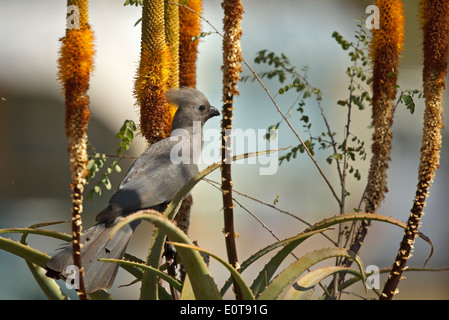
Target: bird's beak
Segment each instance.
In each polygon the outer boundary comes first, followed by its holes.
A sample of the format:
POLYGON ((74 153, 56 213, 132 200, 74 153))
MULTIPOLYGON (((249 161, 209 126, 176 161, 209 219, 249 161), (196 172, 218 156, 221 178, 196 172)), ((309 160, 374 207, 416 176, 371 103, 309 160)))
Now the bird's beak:
POLYGON ((209 118, 211 118, 215 116, 219 116, 220 114, 220 113, 217 108, 216 108, 212 106, 210 108, 210 113, 209 118))

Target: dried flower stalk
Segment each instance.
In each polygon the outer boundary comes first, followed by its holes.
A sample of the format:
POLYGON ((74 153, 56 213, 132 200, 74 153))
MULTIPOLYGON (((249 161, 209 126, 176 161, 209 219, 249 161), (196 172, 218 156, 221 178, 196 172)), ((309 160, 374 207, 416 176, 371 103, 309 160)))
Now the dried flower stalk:
MULTIPOLYGON (((392 128, 395 105, 399 57, 404 45, 404 34, 405 20, 403 10, 403 2, 399 0, 378 0, 374 3, 378 6, 380 14, 379 29, 373 29, 370 50, 373 67, 372 98, 372 122, 374 130, 372 138, 372 154, 369 173, 365 195, 365 211, 372 213, 378 210, 388 191, 387 182, 387 170, 389 165, 392 142, 392 128)), ((371 223, 370 221, 362 221, 351 244, 350 250, 357 253, 360 249, 371 223)), ((345 259, 344 265, 348 266, 352 264, 352 259, 345 259)))
POLYGON ((439 156, 441 144, 441 130, 443 126, 443 97, 445 86, 445 78, 447 70, 448 41, 449 29, 449 2, 442 0, 422 0, 420 4, 421 26, 424 35, 423 40, 424 59, 423 66, 423 85, 425 101, 424 121, 420 163, 419 168, 417 189, 410 215, 399 250, 388 279, 381 295, 382 300, 392 299, 397 292, 397 286, 406 267, 407 260, 412 256, 413 243, 418 234, 418 230, 429 189, 439 167, 439 156))
MULTIPOLYGON (((200 33, 200 19, 199 15, 202 10, 202 0, 190 0, 183 4, 188 8, 185 8, 182 5, 179 9, 179 49, 178 51, 179 57, 178 61, 179 65, 179 85, 194 88, 196 87, 196 75, 197 66, 196 66, 198 51, 198 40, 192 42, 192 38, 200 33), (195 12, 186 9, 189 8, 195 12)), ((193 199, 190 193, 183 201, 175 218, 176 225, 187 234, 190 224, 191 207, 193 203, 193 199)))
MULTIPOLYGON (((222 164, 221 169, 224 218, 224 229, 228 260, 233 267, 239 270, 237 253, 235 241, 236 235, 234 228, 232 190, 231 165, 229 161, 231 157, 232 151, 230 147, 232 137, 228 134, 232 128, 234 95, 238 95, 237 83, 240 79, 240 73, 242 69, 241 63, 242 59, 240 40, 242 34, 241 25, 243 14, 243 7, 240 0, 225 0, 221 3, 224 10, 223 60, 223 89, 222 144, 222 164)), ((234 287, 237 299, 242 299, 239 287, 234 282, 234 287)))
POLYGON ((372 119, 374 130, 373 136, 371 165, 368 181, 369 181, 365 196, 367 212, 373 212, 378 209, 388 190, 387 183, 387 169, 389 164, 392 138, 392 132, 391 128, 393 123, 394 103, 396 96, 396 84, 398 72, 398 68, 399 56, 403 48, 404 38, 404 25, 403 4, 401 0, 379 0, 375 3, 379 7, 380 17, 380 29, 373 29, 373 35, 371 43, 371 53, 373 65, 372 104, 372 119))
POLYGON ((93 40, 93 34, 88 23, 88 0, 75 0, 67 2, 67 6, 76 6, 79 11, 79 28, 66 28, 66 35, 61 39, 62 45, 60 52, 58 78, 62 85, 65 98, 66 118, 66 134, 69 138, 68 149, 70 156, 70 160, 72 199, 72 233, 73 259, 74 263, 79 269, 79 282, 80 286, 78 293, 81 299, 86 299, 83 276, 84 272, 81 264, 80 239, 82 231, 82 223, 81 214, 83 210, 83 193, 86 182, 88 155, 87 157, 87 130, 90 117, 88 92, 90 75, 93 69, 93 57, 94 53, 93 40))
POLYGON ((200 15, 202 11, 202 0, 189 0, 184 5, 194 11, 193 12, 185 8, 180 8, 179 17, 180 26, 179 51, 179 68, 180 72, 179 81, 179 85, 195 88, 196 86, 196 65, 198 49, 198 40, 192 41, 192 38, 199 35, 201 30, 200 19, 198 15, 200 15))

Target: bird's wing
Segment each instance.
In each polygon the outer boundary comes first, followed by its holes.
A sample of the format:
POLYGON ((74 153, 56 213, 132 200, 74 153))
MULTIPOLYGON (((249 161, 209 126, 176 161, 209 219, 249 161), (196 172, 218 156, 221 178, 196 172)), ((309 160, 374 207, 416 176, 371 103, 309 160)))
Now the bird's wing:
POLYGON ((99 213, 96 219, 98 221, 106 221, 113 217, 141 209, 151 208, 171 201, 178 191, 193 177, 197 174, 198 168, 196 164, 174 164, 170 158, 170 154, 172 147, 178 142, 165 139, 150 146, 133 164, 118 188, 109 201, 109 207, 99 213))

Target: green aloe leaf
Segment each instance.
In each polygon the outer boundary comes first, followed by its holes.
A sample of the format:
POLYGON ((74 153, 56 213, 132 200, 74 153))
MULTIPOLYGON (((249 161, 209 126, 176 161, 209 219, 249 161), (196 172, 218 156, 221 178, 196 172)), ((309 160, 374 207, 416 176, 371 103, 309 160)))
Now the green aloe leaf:
POLYGON ((48 255, 19 242, 13 241, 13 240, 0 237, 0 249, 4 250, 22 258, 29 262, 30 262, 44 268, 47 262, 50 258, 48 255))
POLYGON ((326 230, 326 228, 322 229, 304 232, 294 237, 289 238, 282 241, 277 242, 258 252, 256 255, 258 257, 282 245, 286 246, 278 252, 274 257, 273 256, 260 272, 258 276, 254 281, 251 287, 254 294, 259 294, 270 280, 279 266, 292 251, 300 244, 311 236, 318 233, 322 232, 326 230))
POLYGON ((364 280, 365 278, 362 262, 358 256, 356 256, 351 252, 343 248, 333 247, 331 248, 326 248, 317 250, 309 253, 303 256, 289 266, 277 275, 260 294, 258 298, 260 300, 274 300, 279 298, 293 283, 297 278, 309 268, 321 261, 330 258, 339 256, 353 259, 357 264, 364 280))
POLYGON ((321 281, 327 277, 333 274, 338 273, 349 273, 354 275, 360 279, 364 278, 361 273, 351 268, 339 266, 329 266, 314 270, 304 275, 289 288, 283 297, 284 300, 305 300, 310 298, 313 292, 316 285, 321 281))
MULTIPOLYGON (((135 280, 141 281, 143 276, 143 271, 142 269, 135 266, 127 265, 120 265, 120 266, 131 274, 137 279, 135 280)), ((139 264, 145 264, 145 261, 142 260, 130 254, 126 253, 124 255, 124 259, 127 261, 135 262, 139 264)))
POLYGON ((54 279, 50 278, 45 275, 46 271, 42 268, 26 260, 27 265, 36 281, 42 291, 49 300, 67 300, 69 299, 62 291, 60 287, 54 279))
POLYGON ((11 233, 21 233, 25 235, 31 234, 47 236, 66 241, 71 241, 72 237, 68 234, 44 229, 22 228, 8 228, 4 229, 0 229, 0 234, 11 233))
MULTIPOLYGON (((29 269, 42 291, 49 300, 67 300, 69 299, 63 292, 60 287, 55 280, 48 277, 44 274, 46 273, 44 269, 28 261, 25 261, 29 269)), ((33 230, 47 226, 68 222, 66 221, 57 221, 55 222, 47 222, 35 224, 28 227, 28 230, 33 230)), ((20 243, 27 245, 27 238, 29 233, 23 232, 20 243)), ((59 238, 67 236, 70 238, 70 236, 63 234, 57 233, 54 237, 59 238)))
MULTIPOLYGON (((192 286, 196 299, 205 300, 211 299, 215 300, 222 299, 205 263, 200 255, 198 251, 180 247, 178 253, 183 263, 190 278, 192 286)), ((143 210, 130 215, 125 218, 115 226, 111 233, 111 237, 124 225, 136 220, 145 220, 152 223, 163 232, 172 240, 176 242, 184 243, 189 245, 193 245, 189 238, 185 235, 183 231, 176 227, 173 222, 154 210, 143 210)))
POLYGON ((254 300, 254 296, 244 280, 241 276, 239 272, 227 262, 223 259, 217 255, 210 252, 194 245, 188 245, 180 243, 170 242, 172 244, 176 247, 181 247, 188 248, 193 250, 197 250, 211 256, 218 261, 230 271, 231 275, 236 281, 238 285, 241 290, 245 300, 254 300))
POLYGON ((69 298, 62 292, 60 287, 55 280, 47 277, 44 270, 45 265, 49 257, 37 250, 33 249, 27 245, 27 236, 30 234, 34 234, 47 236, 68 241, 72 240, 70 236, 66 234, 44 229, 36 229, 44 226, 48 226, 64 222, 66 221, 59 221, 55 222, 51 222, 41 223, 33 225, 28 228, 10 228, 0 229, 0 234, 9 233, 23 233, 20 242, 15 242, 11 240, 2 238, 0 236, 0 242, 3 242, 3 247, 0 243, 0 248, 5 250, 18 256, 24 258, 27 265, 40 288, 47 298, 51 300, 65 300, 69 298))
MULTIPOLYGON (((325 231, 326 229, 316 230, 302 233, 293 237, 288 238, 277 242, 270 245, 258 251, 247 259, 241 264, 240 272, 243 272, 247 268, 253 263, 266 254, 276 249, 281 246, 285 245, 294 244, 293 247, 295 247, 313 235, 325 231)), ((269 267, 263 269, 259 275, 253 283, 251 287, 253 293, 258 290, 256 288, 262 287, 265 282, 269 267), (253 284, 256 282, 261 284, 253 284)), ((230 277, 225 284, 220 292, 222 297, 232 283, 232 279, 230 277)), ((276 262, 273 272, 274 273, 278 266, 283 260, 285 256, 281 257, 275 258, 272 259, 280 259, 279 263, 276 262)), ((288 255, 288 248, 285 253, 288 255)))
MULTIPOLYGON (((157 269, 163 253, 166 236, 165 233, 158 229, 156 229, 153 234, 150 250, 148 254, 147 261, 147 265, 153 268, 157 269)), ((140 299, 147 300, 157 300, 159 297, 158 293, 159 279, 153 272, 143 272, 140 299)))
POLYGON ((181 300, 195 300, 195 296, 188 274, 187 274, 185 278, 181 294, 180 299, 181 300))
MULTIPOLYGON (((307 232, 320 232, 337 224, 350 221, 370 220, 388 223, 405 229, 407 225, 403 222, 394 218, 372 213, 346 213, 341 215, 338 215, 322 220, 311 226, 298 236, 299 237, 298 241, 291 241, 270 260, 260 272, 258 276, 254 281, 251 287, 252 291, 256 295, 260 293, 268 282, 269 282, 279 266, 290 253, 309 236, 301 240, 301 235, 307 234, 307 232)), ((421 233, 418 235, 431 246, 431 251, 428 260, 429 260, 433 252, 433 247, 432 243, 428 237, 421 233)), ((264 254, 263 250, 252 256, 256 258, 263 254, 264 254)), ((271 246, 277 247, 276 243, 271 246)), ((287 238, 284 242, 287 242, 287 238)))
MULTIPOLYGON (((351 221, 358 221, 369 220, 383 222, 395 225, 404 229, 407 227, 405 222, 390 217, 374 213, 356 212, 352 213, 346 213, 327 218, 320 221, 306 229, 305 231, 318 230, 316 229, 328 228, 336 224, 351 221)), ((419 232, 418 235, 431 246, 431 255, 433 251, 433 245, 429 238, 423 234, 419 232)))
POLYGON ((139 268, 143 270, 149 270, 149 271, 154 273, 159 277, 164 280, 176 289, 176 290, 181 291, 182 287, 181 283, 167 274, 163 272, 158 269, 152 267, 141 263, 129 261, 117 259, 100 259, 100 261, 102 261, 121 264, 119 265, 124 266, 128 266, 135 267, 139 268))
POLYGON ((104 290, 98 290, 96 291, 88 294, 88 295, 91 300, 114 300, 114 299, 109 293, 104 290))

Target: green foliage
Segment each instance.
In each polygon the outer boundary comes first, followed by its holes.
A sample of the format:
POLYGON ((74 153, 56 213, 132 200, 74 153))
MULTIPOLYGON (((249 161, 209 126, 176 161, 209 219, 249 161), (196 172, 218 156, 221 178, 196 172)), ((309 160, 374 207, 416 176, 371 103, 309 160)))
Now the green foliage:
POLYGON ((349 42, 342 37, 339 33, 335 31, 332 36, 343 49, 343 50, 347 50, 351 49, 348 54, 352 65, 346 69, 346 74, 350 80, 350 84, 348 88, 350 95, 347 99, 337 101, 337 104, 343 106, 351 106, 352 103, 357 106, 359 110, 364 110, 366 107, 365 103, 371 103, 371 99, 369 91, 369 87, 372 81, 371 77, 365 73, 371 69, 366 69, 369 65, 369 51, 368 53, 369 40, 367 35, 361 24, 359 24, 355 36, 356 42, 349 42))
POLYGON ((191 41, 193 42, 202 38, 204 38, 214 33, 211 31, 208 32, 201 32, 201 33, 197 35, 192 37, 191 41))
MULTIPOLYGON (((143 6, 143 0, 127 0, 124 2, 124 6, 131 6, 133 5, 137 7, 138 6, 143 6)), ((135 22, 134 27, 138 25, 142 20, 142 18, 140 18, 135 22)))
POLYGON ((400 97, 399 97, 398 101, 404 103, 404 104, 411 114, 414 114, 415 110, 415 104, 414 99, 416 95, 419 99, 423 97, 423 93, 416 89, 414 90, 409 90, 401 91, 400 97))
POLYGON ((128 6, 126 5, 133 6, 131 5, 140 6, 138 5, 142 6, 143 4, 143 0, 127 0, 124 2, 124 6, 128 6))
POLYGON ((134 138, 137 128, 133 120, 125 120, 124 124, 122 126, 116 136, 117 139, 120 139, 120 146, 116 151, 116 155, 120 155, 129 150, 131 144, 134 138))
MULTIPOLYGON (((277 79, 282 85, 278 90, 278 95, 283 95, 288 92, 292 92, 296 94, 295 105, 288 110, 287 115, 291 118, 294 107, 300 114, 299 119, 305 131, 309 134, 310 138, 305 141, 305 146, 300 143, 284 155, 281 155, 279 159, 281 164, 285 160, 290 161, 291 158, 296 158, 298 151, 304 153, 306 147, 313 156, 315 154, 314 149, 315 145, 314 138, 311 133, 312 123, 309 116, 304 112, 306 104, 306 100, 314 96, 317 101, 322 101, 322 94, 319 88, 314 87, 307 81, 307 73, 308 67, 303 67, 300 74, 285 54, 276 55, 274 52, 269 52, 266 50, 260 50, 254 61, 258 64, 265 64, 274 68, 260 74, 260 78, 277 79)), ((281 122, 269 126, 266 138, 270 140, 271 129, 278 129, 281 123, 281 122)), ((242 81, 248 81, 250 76, 242 77, 242 81)))
MULTIPOLYGON (((260 74, 260 78, 277 79, 282 85, 278 90, 278 94, 283 95, 291 91, 294 95, 294 105, 288 110, 287 115, 292 118, 294 110, 298 115, 294 117, 298 119, 309 138, 279 157, 280 165, 285 161, 289 161, 296 158, 299 152, 304 154, 306 147, 313 157, 317 150, 329 150, 330 154, 326 158, 327 164, 337 163, 340 172, 345 169, 359 181, 362 173, 353 164, 358 160, 366 160, 365 142, 349 131, 349 124, 352 106, 356 106, 360 110, 364 110, 371 101, 369 90, 371 79, 367 74, 369 63, 368 45, 369 39, 360 21, 355 37, 356 42, 349 42, 341 35, 335 31, 332 36, 343 50, 347 51, 351 64, 346 70, 349 81, 348 91, 349 95, 347 99, 338 100, 336 104, 347 108, 348 123, 341 142, 337 142, 337 132, 331 130, 322 106, 323 99, 321 90, 315 87, 308 81, 307 76, 308 67, 303 67, 299 73, 296 67, 292 65, 288 57, 282 53, 280 55, 264 50, 258 52, 254 61, 258 64, 264 64, 272 68, 260 74), (311 117, 309 116, 310 108, 309 98, 313 97, 320 110, 327 129, 317 134, 313 134, 311 117), (344 169, 339 167, 344 164, 344 169)), ((278 128, 282 122, 278 122, 268 128, 278 128)), ((243 77, 244 82, 251 77, 243 77)))
POLYGON ((356 27, 355 42, 349 42, 341 35, 336 31, 331 35, 343 49, 348 52, 351 64, 346 70, 346 74, 349 80, 348 90, 349 94, 348 99, 337 100, 337 105, 347 108, 347 124, 345 128, 344 137, 341 143, 338 144, 336 152, 326 159, 330 165, 333 161, 342 161, 348 167, 343 169, 354 176, 357 180, 361 179, 360 171, 353 164, 358 159, 363 161, 366 160, 365 142, 351 132, 350 128, 351 114, 352 107, 355 106, 360 110, 366 110, 366 103, 371 104, 370 92, 371 76, 365 73, 370 72, 368 45, 369 47, 369 39, 363 26, 362 20, 356 27))
POLYGON ((87 180, 87 185, 98 174, 102 174, 92 189, 87 193, 87 198, 92 200, 95 194, 101 196, 103 188, 110 191, 112 187, 110 180, 110 176, 113 172, 120 173, 121 169, 119 162, 125 155, 125 154, 129 149, 132 142, 135 136, 135 132, 137 128, 135 124, 132 120, 125 120, 119 131, 115 136, 119 141, 119 148, 117 148, 115 156, 109 156, 103 153, 96 152, 95 148, 89 143, 89 154, 87 167, 88 171, 87 180), (113 158, 118 158, 118 160, 110 160, 113 158), (109 164, 105 166, 108 162, 109 164))

